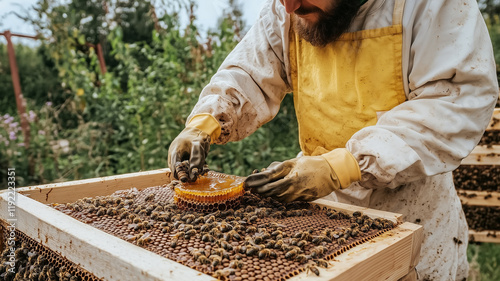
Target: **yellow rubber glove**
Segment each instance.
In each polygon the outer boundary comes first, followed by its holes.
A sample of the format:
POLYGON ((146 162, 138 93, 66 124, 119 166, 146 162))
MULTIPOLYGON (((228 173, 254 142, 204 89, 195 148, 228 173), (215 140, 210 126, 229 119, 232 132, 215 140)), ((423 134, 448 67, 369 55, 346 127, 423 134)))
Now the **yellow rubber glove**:
POLYGON ((195 180, 197 176, 193 172, 194 167, 198 169, 198 171, 202 171, 212 140, 216 140, 221 135, 221 127, 218 121, 210 114, 199 114, 192 117, 192 118, 187 124, 185 129, 174 139, 169 148, 168 155, 168 162, 171 172, 171 174, 174 179, 178 179, 178 176, 175 170, 175 164, 189 159, 189 177, 191 181, 195 180))
POLYGON ((304 201, 311 201, 323 197, 340 188, 347 188, 352 182, 360 180, 360 172, 358 164, 350 152, 345 149, 337 149, 319 156, 304 156, 281 162, 273 162, 265 171, 248 176, 245 182, 247 186, 255 192, 267 197, 270 196, 281 202, 304 201))

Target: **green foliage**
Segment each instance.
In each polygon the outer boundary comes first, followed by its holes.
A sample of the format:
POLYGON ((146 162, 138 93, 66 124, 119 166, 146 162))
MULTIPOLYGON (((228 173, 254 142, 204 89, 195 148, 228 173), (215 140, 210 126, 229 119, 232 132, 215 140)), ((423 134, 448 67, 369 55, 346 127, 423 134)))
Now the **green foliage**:
POLYGON ((470 264, 469 276, 468 281, 493 281, 500 280, 500 244, 484 243, 479 244, 469 244, 467 251, 468 260, 470 264))
MULTIPOLYGON (((19 45, 15 45, 15 51, 18 69, 20 76, 20 80, 24 97, 34 101, 41 105, 48 101, 53 99, 56 92, 60 90, 60 83, 57 77, 57 73, 50 63, 47 63, 43 48, 34 49, 27 46, 19 45)), ((12 81, 8 54, 6 45, 0 43, 0 87, 2 94, 0 97, 0 113, 6 114, 15 115, 17 111, 15 98, 12 81)))
MULTIPOLYGON (((31 100, 28 106, 34 118, 31 122, 31 144, 29 148, 22 147, 23 138, 19 128, 14 133, 6 132, 2 139, 9 140, 8 146, 0 147, 0 152, 8 155, 0 168, 6 171, 8 167, 15 167, 20 185, 36 184, 118 174, 166 167, 168 147, 181 130, 202 89, 208 82, 229 52, 234 48, 243 35, 244 26, 238 5, 235 1, 219 21, 219 28, 201 35, 194 16, 196 6, 192 3, 185 5, 180 2, 168 5, 159 15, 144 23, 150 34, 131 42, 129 25, 117 23, 117 15, 103 26, 116 26, 102 29, 102 23, 97 24, 87 20, 86 24, 81 24, 81 20, 91 17, 104 21, 97 6, 101 3, 117 5, 128 5, 121 1, 115 3, 96 1, 85 3, 79 1, 63 4, 48 0, 41 0, 37 8, 38 16, 33 22, 45 37, 40 48, 47 56, 47 60, 57 72, 56 78, 61 86, 56 96, 64 98, 53 104, 31 100), (98 57, 94 48, 84 43, 92 38, 96 39, 95 34, 107 34, 104 40, 108 47, 107 61, 111 61, 106 74, 100 72, 98 57), (187 14, 190 21, 186 28, 179 25, 179 18, 182 13, 187 14)), ((243 141, 222 146, 213 146, 208 162, 213 169, 233 174, 246 175, 256 168, 266 167, 270 162, 294 157, 299 151, 297 139, 297 128, 291 96, 285 99, 280 113, 277 118, 243 141)), ((152 15, 149 2, 144 1, 135 9, 126 9, 128 16, 120 16, 121 21, 141 21, 147 15, 152 15)), ((18 117, 8 122, 19 122, 18 117)))

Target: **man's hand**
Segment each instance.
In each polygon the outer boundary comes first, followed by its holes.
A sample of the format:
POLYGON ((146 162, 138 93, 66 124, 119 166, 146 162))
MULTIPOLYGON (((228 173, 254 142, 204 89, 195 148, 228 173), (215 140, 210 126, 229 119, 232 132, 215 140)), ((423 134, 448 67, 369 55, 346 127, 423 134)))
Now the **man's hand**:
POLYGON ((351 183, 360 179, 360 174, 359 167, 353 156, 345 149, 338 149, 319 156, 304 156, 281 162, 273 162, 265 171, 248 176, 245 182, 247 186, 255 192, 267 197, 270 196, 281 202, 304 201, 311 201, 323 197, 340 188, 347 188, 351 183))
POLYGON ((168 155, 168 162, 173 178, 178 179, 179 177, 176 171, 176 163, 181 162, 185 160, 189 160, 189 181, 193 181, 197 178, 196 171, 201 172, 205 164, 205 160, 208 154, 210 146, 212 140, 218 138, 221 132, 221 128, 217 120, 211 114, 199 114, 194 116, 193 116, 186 126, 186 128, 174 139, 169 148, 168 155))

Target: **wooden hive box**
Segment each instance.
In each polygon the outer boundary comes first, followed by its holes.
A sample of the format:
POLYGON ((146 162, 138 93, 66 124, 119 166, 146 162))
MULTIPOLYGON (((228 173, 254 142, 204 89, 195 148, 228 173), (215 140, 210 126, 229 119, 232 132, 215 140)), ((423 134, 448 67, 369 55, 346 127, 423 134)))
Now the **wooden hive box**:
MULTIPOLYGON (((134 187, 140 190, 150 187, 162 185, 170 181, 168 168, 157 170, 107 177, 21 188, 17 189, 14 212, 15 218, 9 216, 8 212, 0 212, 1 223, 11 222, 15 219, 16 229, 95 275, 104 280, 215 280, 212 277, 149 251, 77 220, 47 205, 53 203, 69 203, 85 197, 110 195, 116 191, 134 187)), ((367 242, 353 248, 336 257, 328 269, 319 268, 321 273, 319 277, 303 272, 289 280, 369 280, 397 280, 413 271, 419 260, 420 248, 423 237, 421 226, 402 221, 402 215, 359 207, 318 199, 315 204, 326 206, 352 214, 355 211, 360 211, 373 218, 381 217, 399 223, 398 226, 367 242)), ((9 204, 9 198, 14 195, 5 189, 0 195, 0 208, 7 211, 9 204)))
MULTIPOLYGON (((500 192, 470 190, 464 189, 457 189, 457 192, 463 205, 483 207, 500 207, 500 192)), ((500 145, 478 145, 471 153, 471 154, 462 161, 462 165, 482 166, 487 165, 500 165, 500 145)), ((484 231, 469 230, 469 241, 493 243, 500 243, 500 234, 497 235, 497 231, 493 230, 482 230, 484 231)), ((487 131, 500 131, 500 108, 495 108, 491 121, 486 130, 487 131)))

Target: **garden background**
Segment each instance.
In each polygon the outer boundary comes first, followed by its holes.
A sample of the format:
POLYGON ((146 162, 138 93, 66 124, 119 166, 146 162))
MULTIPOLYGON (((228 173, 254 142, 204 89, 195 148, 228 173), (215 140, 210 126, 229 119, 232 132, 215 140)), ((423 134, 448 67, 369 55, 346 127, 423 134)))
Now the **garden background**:
MULTIPOLYGON (((73 180, 165 168, 169 144, 181 130, 204 85, 206 85, 226 56, 242 38, 249 28, 243 20, 240 4, 237 0, 231 0, 219 19, 217 28, 203 31, 195 16, 197 5, 186 0, 171 0, 156 4, 148 0, 131 1, 117 0, 75 0, 69 1, 41 0, 33 7, 35 14, 18 14, 29 24, 34 26, 40 38, 40 46, 15 45, 15 50, 30 129, 30 143, 26 148, 20 125, 11 77, 6 45, 0 43, 0 186, 6 186, 7 168, 16 167, 17 186, 23 186, 73 180), (94 45, 102 45, 107 72, 102 74, 94 45), (189 21, 187 25, 181 23, 180 17, 187 17, 189 21)), ((295 157, 300 150, 297 139, 297 125, 291 96, 287 95, 276 118, 243 141, 222 146, 212 145, 208 161, 211 169, 231 174, 246 175, 256 168, 266 167, 273 161, 279 161, 295 157)), ((471 263, 471 280, 500 280, 500 246, 491 244, 469 246, 469 259, 471 263)), ((489 29, 495 51, 496 62, 500 66, 500 2, 495 0, 480 0, 480 5, 489 29)))

